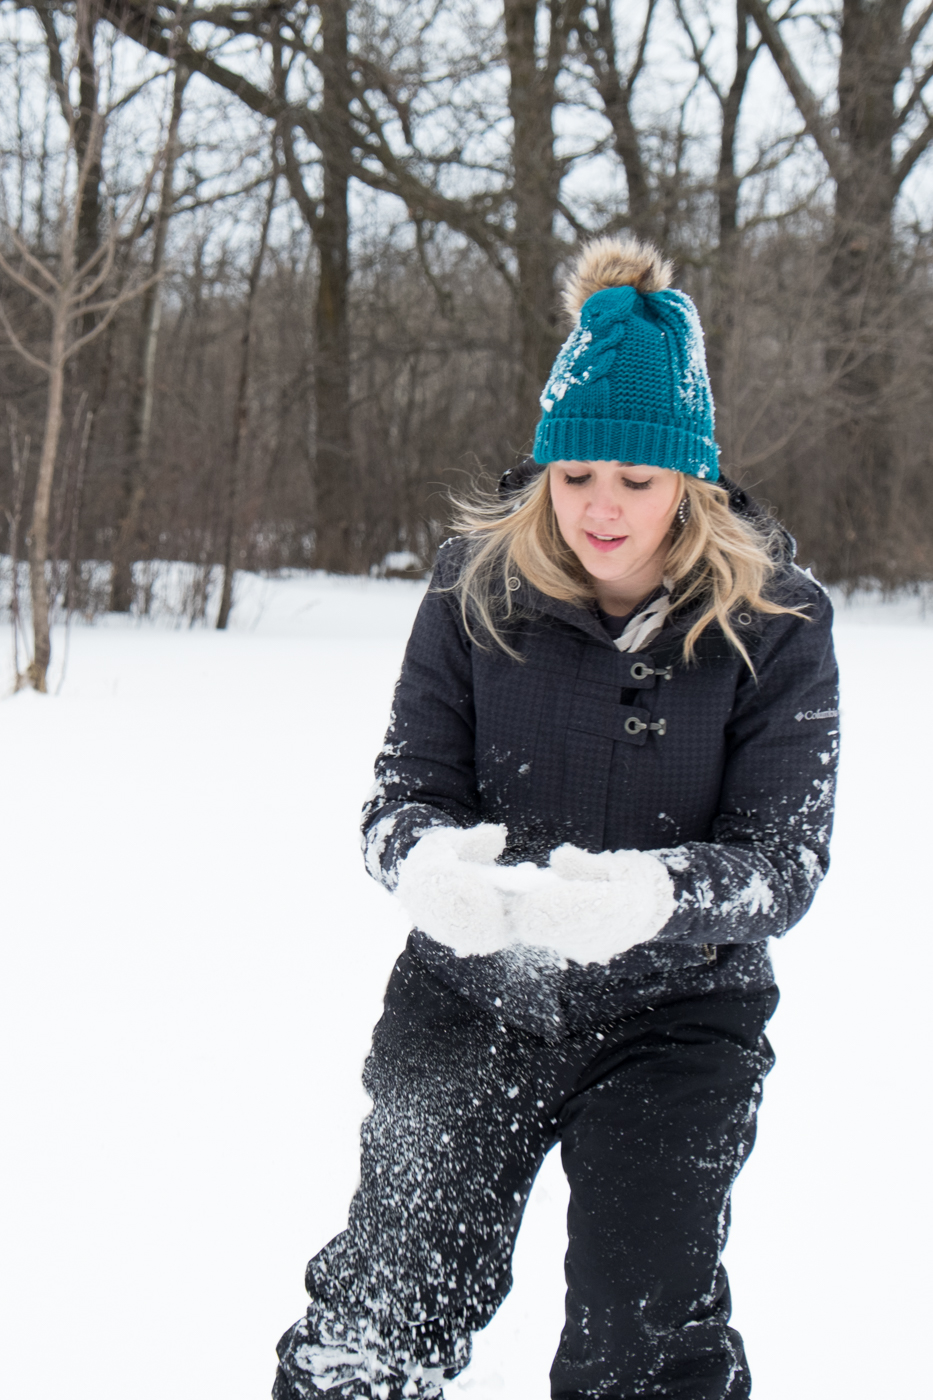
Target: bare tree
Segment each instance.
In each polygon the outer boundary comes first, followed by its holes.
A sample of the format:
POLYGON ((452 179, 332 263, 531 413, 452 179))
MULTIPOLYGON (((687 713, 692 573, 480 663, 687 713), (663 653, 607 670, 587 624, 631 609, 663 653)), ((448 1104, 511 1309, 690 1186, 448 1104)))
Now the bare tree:
POLYGON ((72 104, 68 72, 53 6, 41 3, 31 6, 44 31, 48 53, 50 81, 59 101, 65 123, 73 132, 75 155, 79 167, 87 171, 77 215, 76 259, 80 265, 86 262, 96 250, 101 219, 101 188, 103 173, 97 130, 100 121, 99 100, 99 78, 95 52, 95 39, 100 13, 95 0, 78 0, 74 9, 76 51, 75 62, 78 78, 77 103, 72 104))
POLYGON ((269 182, 269 190, 256 251, 249 272, 243 326, 240 343, 240 362, 234 413, 234 432, 227 477, 227 483, 221 594, 216 627, 224 631, 228 623, 233 601, 233 584, 244 466, 249 422, 249 397, 251 356, 257 292, 266 251, 278 182, 277 151, 273 149, 273 173, 269 182))
POLYGON ((563 250, 554 236, 564 162, 556 154, 553 118, 558 99, 556 84, 581 7, 581 0, 550 0, 547 6, 548 34, 546 49, 540 55, 537 36, 540 0, 504 0, 505 45, 509 74, 509 107, 513 122, 511 195, 514 208, 514 224, 511 240, 517 266, 515 297, 519 331, 520 375, 515 416, 515 444, 518 448, 533 430, 538 414, 538 394, 546 379, 560 339, 557 329, 554 281, 557 264, 563 250))
POLYGON ((717 79, 708 61, 708 51, 716 31, 711 24, 702 37, 683 0, 675 0, 678 16, 689 41, 695 64, 716 100, 721 114, 719 147, 715 181, 717 242, 712 258, 712 293, 706 324, 707 354, 715 398, 721 403, 729 397, 731 387, 726 382, 728 348, 734 325, 737 306, 734 283, 741 233, 739 213, 739 196, 744 177, 737 167, 737 143, 741 110, 754 61, 760 51, 760 42, 750 43, 748 14, 744 0, 735 0, 735 54, 733 75, 728 87, 717 79))
POLYGON ((785 37, 784 21, 795 16, 794 4, 777 19, 766 0, 744 1, 834 182, 835 194, 827 284, 834 306, 835 325, 827 347, 828 366, 837 378, 841 412, 828 449, 843 462, 835 509, 842 521, 846 545, 837 552, 835 567, 843 577, 867 573, 891 585, 902 580, 901 561, 892 528, 899 509, 895 418, 899 393, 893 379, 898 320, 903 316, 906 286, 898 274, 894 222, 895 206, 905 181, 933 144, 933 116, 926 102, 933 78, 933 57, 928 40, 933 3, 908 13, 908 0, 843 0, 835 16, 839 48, 833 110, 825 111, 785 37))
MULTIPOLYGON (((345 568, 351 555, 352 518, 348 513, 348 477, 352 456, 350 405, 351 366, 348 315, 348 290, 350 277, 348 193, 352 166, 353 137, 350 110, 353 93, 348 50, 348 0, 320 0, 320 45, 314 62, 320 76, 320 96, 313 133, 321 184, 319 196, 309 192, 295 148, 295 127, 291 122, 280 121, 286 174, 290 189, 310 229, 318 255, 318 278, 315 311, 315 427, 316 563, 327 570, 345 568)), ((277 107, 288 109, 288 69, 307 44, 285 46, 280 29, 273 45, 273 84, 277 107)))
MULTIPOLYGON (((90 455, 79 554, 122 561, 113 601, 127 604, 131 564, 163 552, 233 578, 233 562, 365 569, 398 548, 425 555, 445 519, 439 488, 449 471, 496 467, 527 441, 537 412, 535 399, 556 344, 554 273, 571 240, 625 228, 661 241, 679 262, 681 282, 701 301, 728 463, 765 484, 818 565, 833 577, 915 578, 927 565, 921 511, 896 511, 899 491, 919 501, 928 419, 922 394, 933 334, 923 228, 912 249, 891 193, 929 145, 926 85, 931 75, 926 9, 898 10, 903 42, 894 132, 880 166, 856 156, 881 142, 894 51, 874 11, 896 19, 891 0, 843 0, 818 17, 749 0, 710 10, 701 0, 675 0, 677 23, 653 0, 630 11, 609 0, 511 0, 479 9, 467 0, 309 0, 272 9, 144 0, 89 0, 97 35, 118 53, 135 43, 187 70, 185 146, 175 183, 172 300, 151 297, 172 329, 155 341, 150 310, 112 320, 114 378, 104 398, 90 392, 99 444, 90 455), (240 153, 216 144, 200 163, 198 110, 235 111, 229 134, 249 146, 241 186, 254 189, 269 180, 263 152, 275 133, 290 196, 267 230, 267 256, 256 271, 263 215, 244 241, 241 214, 199 185, 200 171, 238 168, 240 153), (776 56, 806 120, 791 116, 764 135, 757 90, 766 49, 776 56), (821 106, 804 79, 812 59, 800 38, 820 30, 841 45, 837 92, 821 106), (820 452, 823 504, 812 530, 805 485, 813 452, 820 452), (825 155, 834 180, 822 190, 811 147, 825 155)), ((69 89, 76 109, 100 107, 106 83, 96 95, 73 67, 69 89)), ((76 50, 70 0, 52 1, 53 31, 76 50)), ((67 376, 67 403, 89 388, 85 363, 67 376)), ((120 254, 127 265, 141 261, 143 244, 120 254)), ((54 54, 47 26, 32 40, 54 54)), ((15 393, 34 393, 21 370, 15 393)))
POLYGON ((47 328, 40 348, 26 330, 15 329, 4 301, 0 299, 0 325, 16 354, 48 378, 45 417, 29 531, 30 587, 34 651, 25 674, 26 682, 39 692, 46 692, 50 649, 48 578, 50 506, 62 421, 66 366, 80 350, 105 330, 122 306, 145 290, 152 280, 130 277, 113 285, 119 252, 127 226, 137 217, 151 185, 151 170, 140 188, 114 217, 106 234, 87 258, 79 262, 84 188, 99 162, 105 118, 97 113, 82 159, 77 158, 76 121, 69 123, 57 217, 57 248, 53 256, 38 256, 3 210, 0 220, 0 273, 44 312, 47 328), (76 334, 79 323, 90 327, 76 334))
POLYGON ((130 400, 128 441, 121 474, 121 501, 112 562, 110 607, 115 612, 129 611, 133 600, 132 555, 139 526, 140 514, 146 490, 155 383, 155 369, 162 310, 161 284, 169 225, 175 208, 175 169, 179 153, 179 130, 185 90, 191 72, 183 64, 174 64, 171 109, 163 153, 159 199, 155 215, 149 283, 143 294, 137 373, 130 400))
POLYGON ((633 111, 636 84, 645 71, 648 45, 656 12, 656 0, 648 0, 643 23, 631 61, 626 67, 620 59, 613 0, 592 0, 581 7, 576 22, 576 34, 582 52, 592 72, 594 85, 611 128, 613 147, 625 171, 628 197, 624 220, 629 229, 639 237, 651 239, 659 237, 657 197, 644 147, 644 135, 637 127, 633 111))
MULTIPOLYGON (((534 425, 537 393, 556 346, 553 275, 562 250, 553 233, 565 161, 554 154, 553 112, 558 101, 557 82, 580 6, 579 0, 505 0, 502 13, 513 135, 505 161, 468 162, 456 140, 442 150, 430 149, 436 133, 428 129, 420 146, 406 92, 420 81, 418 72, 399 73, 368 51, 349 53, 347 0, 324 0, 315 7, 316 24, 304 8, 257 14, 212 9, 206 17, 221 32, 254 34, 258 41, 272 40, 273 69, 266 89, 219 63, 211 46, 182 45, 177 52, 190 67, 237 95, 248 107, 279 124, 289 188, 303 212, 319 253, 315 407, 316 560, 324 567, 344 567, 351 556, 345 485, 351 450, 348 386, 351 381, 348 292, 349 272, 347 194, 351 178, 402 200, 417 228, 438 223, 467 236, 489 257, 514 296, 519 331, 521 375, 514 434, 517 447, 534 425), (448 172, 460 162, 487 178, 484 190, 454 196, 446 189, 448 172), (299 139, 309 148, 311 174, 320 177, 320 194, 309 190, 296 144, 299 139), (295 77, 310 67, 316 76, 304 82, 303 100, 295 77), (539 53, 539 27, 548 35, 539 53), (403 148, 389 132, 401 130, 403 148)), ((157 53, 168 53, 170 13, 154 12, 140 0, 104 0, 106 15, 122 30, 157 53)))
POLYGON ((9 408, 9 429, 12 476, 12 499, 7 514, 9 534, 10 586, 10 615, 14 685, 18 688, 20 681, 19 649, 22 626, 20 603, 19 568, 19 537, 24 504, 30 441, 28 435, 20 450, 18 420, 14 409, 9 408))

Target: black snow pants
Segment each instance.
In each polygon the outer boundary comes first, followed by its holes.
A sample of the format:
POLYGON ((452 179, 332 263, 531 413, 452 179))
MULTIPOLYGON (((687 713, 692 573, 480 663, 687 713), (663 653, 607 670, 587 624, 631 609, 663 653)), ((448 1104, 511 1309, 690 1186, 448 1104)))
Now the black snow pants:
POLYGON ((721 1255, 727 1236, 731 1187, 754 1142, 757 1104, 773 1057, 763 1030, 777 1002, 777 991, 680 999, 571 1034, 555 1045, 499 1021, 442 984, 408 951, 394 968, 363 1078, 374 1105, 362 1128, 361 1183, 351 1205, 348 1227, 309 1263, 306 1280, 311 1302, 306 1315, 280 1341, 274 1400, 334 1400, 433 1397, 469 1360, 472 1333, 486 1326, 510 1289, 513 1246, 528 1194, 545 1154, 558 1140, 569 1185, 566 1322, 551 1373, 553 1396, 560 1400, 675 1397, 679 1400, 745 1400, 751 1389, 741 1338, 729 1325, 730 1297, 721 1255))

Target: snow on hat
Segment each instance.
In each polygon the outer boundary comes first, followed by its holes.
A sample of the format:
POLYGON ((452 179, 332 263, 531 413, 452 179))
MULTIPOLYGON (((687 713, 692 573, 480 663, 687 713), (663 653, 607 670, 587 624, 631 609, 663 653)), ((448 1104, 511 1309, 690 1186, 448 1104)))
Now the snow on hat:
POLYGON ((718 480, 718 448, 714 439, 714 410, 706 363, 702 328, 695 306, 686 294, 669 288, 672 267, 650 243, 603 238, 586 246, 567 281, 563 301, 577 322, 556 359, 540 401, 543 412, 535 436, 533 456, 540 465, 556 460, 633 462, 667 468, 713 481, 718 480))

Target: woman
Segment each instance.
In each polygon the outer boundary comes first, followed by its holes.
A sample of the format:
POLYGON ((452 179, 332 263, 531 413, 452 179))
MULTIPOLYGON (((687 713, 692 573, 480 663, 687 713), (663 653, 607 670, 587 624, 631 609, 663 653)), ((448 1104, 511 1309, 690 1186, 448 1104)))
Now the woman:
POLYGON ((555 1398, 677 1396, 684 1400, 740 1400, 751 1384, 722 1266, 732 1184, 753 1143, 757 1105, 772 1056, 763 1030, 778 1001, 766 944, 801 919, 827 866, 836 754, 837 699, 828 598, 792 561, 792 542, 740 489, 720 483, 700 322, 688 297, 668 289, 669 268, 650 246, 601 240, 584 251, 564 293, 575 322, 543 394, 533 460, 503 477, 499 499, 467 512, 460 537, 443 548, 409 643, 363 829, 367 868, 402 899, 416 927, 393 972, 364 1076, 374 1106, 362 1129, 362 1172, 347 1228, 308 1264, 309 1312, 280 1340, 276 1398, 432 1396, 469 1361, 470 1335, 489 1321, 509 1289, 512 1247, 530 1187, 548 1149, 559 1141, 569 1186, 566 1323, 551 1376, 555 1398))

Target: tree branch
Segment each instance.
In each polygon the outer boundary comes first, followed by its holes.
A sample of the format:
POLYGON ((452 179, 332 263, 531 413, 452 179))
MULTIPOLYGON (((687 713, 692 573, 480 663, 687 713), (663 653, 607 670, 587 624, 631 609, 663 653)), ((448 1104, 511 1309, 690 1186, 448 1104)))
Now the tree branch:
POLYGON ((153 53, 180 62, 238 98, 251 110, 272 120, 287 119, 304 131, 312 141, 318 142, 320 132, 316 114, 309 108, 296 106, 274 94, 264 90, 241 75, 233 72, 217 62, 207 53, 194 47, 187 40, 179 43, 174 16, 171 23, 160 20, 145 0, 101 0, 101 13, 114 27, 153 53))
POLYGON ((843 148, 820 111, 820 104, 804 78, 786 45, 776 22, 770 14, 765 0, 746 0, 746 9, 756 25, 780 72, 807 128, 817 145, 834 179, 839 180, 844 176, 844 157, 843 148))
POLYGON ((649 0, 636 54, 632 67, 627 76, 625 85, 628 91, 630 92, 644 65, 649 37, 650 29, 657 0, 649 0))
POLYGON ((124 92, 114 101, 104 108, 101 114, 105 122, 117 111, 124 107, 154 82, 167 76, 173 70, 165 69, 152 74, 124 92))
POLYGON ((933 139, 933 116, 926 112, 928 119, 926 125, 910 145, 905 153, 897 163, 892 173, 895 190, 899 189, 916 163, 929 147, 933 139))
POLYGON ((66 350, 64 357, 66 361, 72 357, 87 344, 95 339, 107 326, 120 308, 144 292, 158 281, 162 274, 157 273, 123 291, 110 301, 108 311, 93 328, 77 339, 66 350))
POLYGON ((302 172, 294 151, 292 130, 285 130, 282 134, 282 147, 286 177, 290 192, 312 234, 316 232, 320 224, 317 202, 310 196, 304 183, 302 172))
MULTIPOLYGON (((50 308, 53 304, 53 296, 43 291, 35 284, 18 272, 7 260, 4 254, 0 252, 0 269, 14 282, 24 290, 50 308)), ((52 286, 57 289, 57 284, 53 281, 52 286)))
POLYGON ((2 300, 0 298, 0 322, 13 347, 19 355, 32 365, 38 368, 47 375, 51 373, 50 366, 27 350, 13 330, 6 313, 2 300))
POLYGON ((922 97, 924 89, 933 77, 933 62, 931 62, 916 81, 909 96, 899 111, 895 113, 896 130, 900 130, 911 113, 922 97))
POLYGON ((33 9, 46 35, 50 78, 58 96, 65 122, 71 128, 74 122, 74 112, 71 106, 66 85, 60 43, 51 10, 46 4, 38 3, 33 9))
POLYGON ((694 61, 699 71, 718 100, 721 106, 725 107, 725 96, 710 72, 704 56, 704 50, 700 47, 683 7, 682 0, 675 0, 675 8, 681 23, 689 40, 693 54, 694 61))
MULTIPOLYGON (((580 18, 577 24, 578 41, 595 80, 595 85, 612 131, 615 150, 624 167, 628 189, 628 222, 640 237, 655 236, 656 207, 638 133, 633 120, 631 110, 633 84, 638 75, 639 61, 637 57, 630 73, 623 80, 618 64, 612 7, 609 0, 597 0, 594 6, 597 26, 595 31, 580 18)), ((642 37, 645 42, 654 11, 654 4, 650 2, 642 37)))
POLYGON ((75 309, 68 313, 68 320, 79 320, 87 313, 97 313, 117 309, 143 292, 162 278, 164 273, 160 272, 152 275, 143 282, 122 290, 113 297, 107 297, 95 303, 81 303, 76 305, 75 309))
MULTIPOLYGON (((307 220, 314 203, 302 184, 292 183, 300 168, 296 155, 289 170, 287 132, 298 129, 320 150, 322 139, 319 114, 315 110, 289 102, 285 93, 282 51, 293 47, 278 35, 267 11, 262 11, 242 30, 272 44, 274 64, 277 50, 280 73, 267 91, 216 62, 207 52, 175 39, 175 20, 159 14, 146 0, 100 0, 102 14, 110 23, 145 48, 164 57, 177 56, 178 60, 241 100, 251 111, 276 122, 282 135, 289 186, 307 220), (297 190, 304 189, 304 201, 297 190)), ((357 84, 355 96, 362 114, 363 130, 359 132, 349 169, 351 176, 369 187, 389 193, 401 199, 414 214, 432 222, 443 222, 474 240, 511 286, 511 273, 502 256, 502 248, 509 245, 510 234, 489 217, 509 197, 508 190, 459 199, 447 198, 414 175, 409 163, 395 155, 362 85, 357 84), (372 168, 377 160, 382 169, 372 168)), ((199 21, 224 12, 214 8, 196 15, 199 21)), ((308 52, 311 61, 317 62, 317 54, 308 52)), ((222 26, 228 27, 226 14, 222 26)))

